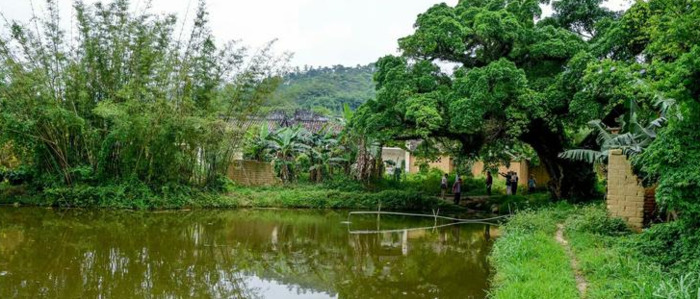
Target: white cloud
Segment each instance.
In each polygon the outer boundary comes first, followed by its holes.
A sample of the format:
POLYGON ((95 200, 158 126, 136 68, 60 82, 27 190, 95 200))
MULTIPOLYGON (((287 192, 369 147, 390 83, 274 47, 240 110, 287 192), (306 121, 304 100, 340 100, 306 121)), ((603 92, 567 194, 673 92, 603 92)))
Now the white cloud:
MULTIPOLYGON (((455 5, 459 0, 259 0, 207 0, 209 9, 212 29, 218 41, 222 42, 233 39, 241 39, 246 45, 259 46, 273 39, 278 39, 277 48, 281 51, 290 51, 295 53, 292 65, 325 65, 342 64, 347 65, 364 64, 375 61, 378 57, 396 53, 397 39, 411 33, 416 16, 435 4, 442 2, 455 5)), ((189 7, 188 17, 191 22, 198 0, 152 0, 152 13, 174 13, 182 21, 189 7)), ((28 20, 31 16, 30 2, 33 1, 39 12, 45 1, 41 0, 0 0, 0 10, 8 19, 28 20)), ((70 26, 71 4, 73 0, 58 0, 61 10, 66 29, 70 26)), ((607 5, 616 8, 628 7, 629 0, 610 0, 607 5)), ((148 0, 131 0, 133 9, 143 10, 148 0)), ((85 0, 86 4, 96 0, 85 0)))

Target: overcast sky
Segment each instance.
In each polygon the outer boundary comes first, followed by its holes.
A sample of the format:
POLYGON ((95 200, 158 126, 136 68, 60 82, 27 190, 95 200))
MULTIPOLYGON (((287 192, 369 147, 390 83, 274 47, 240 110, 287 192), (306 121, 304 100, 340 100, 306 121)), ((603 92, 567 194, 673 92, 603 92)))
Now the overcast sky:
MULTIPOLYGON (((417 15, 435 4, 444 2, 454 6, 459 0, 208 0, 212 31, 219 42, 240 38, 245 44, 255 47, 259 46, 272 39, 278 38, 277 50, 295 53, 291 64, 297 66, 309 65, 324 66, 339 64, 348 65, 367 64, 384 55, 397 53, 397 39, 410 34, 417 15)), ((33 2, 38 13, 42 13, 44 0, 0 0, 0 11, 9 19, 16 19, 26 22, 31 16, 31 3, 33 2)), ((152 12, 177 14, 180 22, 186 17, 190 22, 196 8, 197 0, 152 0, 152 12)), ((66 27, 70 27, 69 18, 72 12, 71 0, 54 0, 59 2, 61 11, 66 27)), ((607 6, 617 10, 628 7, 629 0, 610 0, 607 6)), ((130 0, 134 10, 143 10, 147 0, 130 0)), ((88 4, 96 0, 83 0, 88 4)))

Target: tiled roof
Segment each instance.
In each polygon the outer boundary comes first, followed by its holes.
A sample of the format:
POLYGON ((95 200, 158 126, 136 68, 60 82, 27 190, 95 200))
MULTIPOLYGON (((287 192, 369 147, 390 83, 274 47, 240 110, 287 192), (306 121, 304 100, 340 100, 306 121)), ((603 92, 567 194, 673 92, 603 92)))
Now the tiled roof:
POLYGON ((289 127, 300 126, 312 133, 319 133, 324 127, 331 132, 338 133, 343 130, 343 126, 337 122, 331 121, 331 119, 316 114, 310 111, 302 110, 298 110, 291 116, 289 116, 282 111, 274 111, 263 117, 257 117, 249 119, 245 125, 248 127, 258 127, 264 124, 267 124, 269 130, 274 131, 282 128, 289 127))

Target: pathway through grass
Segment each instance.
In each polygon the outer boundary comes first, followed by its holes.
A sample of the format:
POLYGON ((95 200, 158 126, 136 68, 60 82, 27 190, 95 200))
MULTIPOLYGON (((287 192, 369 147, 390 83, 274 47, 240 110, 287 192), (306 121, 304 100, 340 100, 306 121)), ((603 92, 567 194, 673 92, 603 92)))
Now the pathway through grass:
POLYGON ((578 260, 574 254, 568 242, 564 236, 564 225, 561 223, 557 225, 557 231, 555 237, 557 241, 565 250, 569 258, 572 270, 574 271, 575 278, 578 291, 581 298, 585 298, 588 283, 582 273, 578 264, 578 260))

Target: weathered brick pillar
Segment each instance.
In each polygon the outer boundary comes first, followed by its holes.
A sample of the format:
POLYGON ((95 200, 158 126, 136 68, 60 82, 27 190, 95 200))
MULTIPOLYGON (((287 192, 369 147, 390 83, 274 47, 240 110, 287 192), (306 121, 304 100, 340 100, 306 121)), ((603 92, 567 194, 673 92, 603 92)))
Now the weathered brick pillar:
POLYGON ((621 150, 614 150, 610 152, 608 167, 608 176, 607 205, 609 213, 614 217, 619 217, 625 220, 630 227, 638 231, 642 229, 644 222, 645 194, 645 189, 641 184, 635 174, 633 174, 631 164, 621 150))

